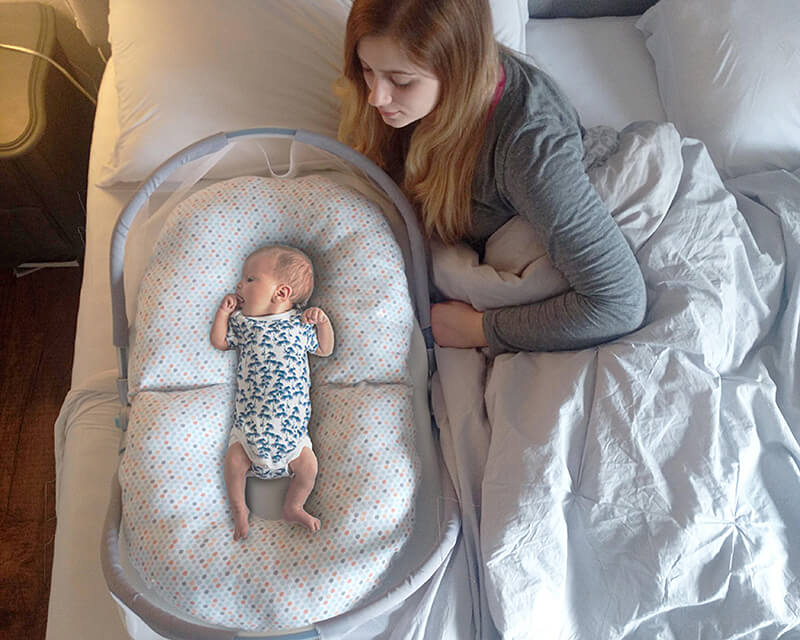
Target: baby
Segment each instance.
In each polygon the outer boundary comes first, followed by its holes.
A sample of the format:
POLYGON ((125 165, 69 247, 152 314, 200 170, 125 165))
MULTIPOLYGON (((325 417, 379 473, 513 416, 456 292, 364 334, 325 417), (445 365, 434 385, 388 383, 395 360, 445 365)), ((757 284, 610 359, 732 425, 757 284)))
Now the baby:
POLYGON ((246 538, 249 528, 249 510, 246 505, 244 490, 247 473, 267 479, 291 476, 282 514, 284 521, 301 523, 311 531, 320 530, 320 521, 305 511, 304 505, 314 485, 318 467, 307 429, 311 411, 309 391, 310 384, 307 351, 323 357, 331 355, 334 345, 334 333, 327 315, 319 308, 311 307, 301 313, 298 309, 310 299, 314 284, 312 263, 301 250, 281 245, 269 245, 254 251, 245 261, 235 295, 226 294, 217 310, 210 333, 210 342, 217 350, 235 349, 239 351, 234 417, 225 464, 225 481, 234 521, 234 540, 246 538))

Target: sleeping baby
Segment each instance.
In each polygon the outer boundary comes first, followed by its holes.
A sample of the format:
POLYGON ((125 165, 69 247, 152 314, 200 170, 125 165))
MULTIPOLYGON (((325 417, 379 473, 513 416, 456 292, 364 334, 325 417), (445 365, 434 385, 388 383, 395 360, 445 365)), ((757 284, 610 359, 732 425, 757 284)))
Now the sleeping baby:
POLYGON ((317 472, 317 462, 308 433, 308 423, 311 411, 309 390, 310 384, 307 352, 322 356, 331 355, 334 345, 334 333, 329 319, 322 309, 313 307, 300 311, 311 296, 314 280, 312 263, 301 250, 282 245, 269 245, 254 251, 245 261, 235 295, 229 294, 224 297, 215 315, 210 334, 210 343, 219 350, 237 349, 239 354, 234 416, 225 463, 225 480, 234 522, 234 541, 246 538, 249 527, 249 511, 245 502, 245 481, 248 474, 267 479, 291 477, 282 512, 284 521, 301 523, 312 532, 320 529, 320 521, 305 511, 304 505, 314 485, 317 472))

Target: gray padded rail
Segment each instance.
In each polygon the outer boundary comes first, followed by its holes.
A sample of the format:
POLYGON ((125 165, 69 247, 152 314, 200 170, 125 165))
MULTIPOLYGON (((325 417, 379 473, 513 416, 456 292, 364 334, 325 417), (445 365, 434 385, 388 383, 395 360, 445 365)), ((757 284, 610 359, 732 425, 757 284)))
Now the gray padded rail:
POLYGON ((129 341, 123 274, 125 245, 128 232, 136 216, 159 186, 178 168, 195 160, 222 149, 229 143, 225 133, 219 133, 199 141, 176 153, 159 167, 146 179, 121 212, 112 233, 110 249, 110 276, 113 326, 113 342, 116 347, 126 349, 129 341))

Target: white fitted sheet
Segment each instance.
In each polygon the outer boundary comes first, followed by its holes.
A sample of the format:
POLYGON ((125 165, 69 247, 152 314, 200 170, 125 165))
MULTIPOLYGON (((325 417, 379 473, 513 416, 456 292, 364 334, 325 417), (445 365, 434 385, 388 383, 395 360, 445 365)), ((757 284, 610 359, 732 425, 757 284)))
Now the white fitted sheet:
POLYGON ((72 376, 72 385, 55 426, 56 500, 57 521, 46 637, 50 640, 84 638, 127 639, 115 604, 106 587, 99 561, 101 532, 110 495, 111 481, 117 466, 121 432, 113 423, 120 407, 115 387, 116 363, 111 334, 111 312, 108 261, 110 238, 117 215, 134 188, 130 184, 111 190, 102 190, 95 186, 99 157, 103 157, 115 134, 116 125, 116 94, 113 90, 113 63, 108 63, 100 89, 90 160, 87 200, 86 246, 72 376))

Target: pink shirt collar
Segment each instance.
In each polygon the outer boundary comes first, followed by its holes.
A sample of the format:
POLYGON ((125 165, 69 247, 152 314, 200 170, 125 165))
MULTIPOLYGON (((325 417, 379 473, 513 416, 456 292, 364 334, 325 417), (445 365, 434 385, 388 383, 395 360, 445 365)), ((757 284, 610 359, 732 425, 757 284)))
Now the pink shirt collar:
POLYGON ((506 75, 504 67, 502 63, 500 65, 500 78, 496 87, 491 106, 488 114, 487 121, 490 119, 502 95, 505 86, 506 80, 506 75))

